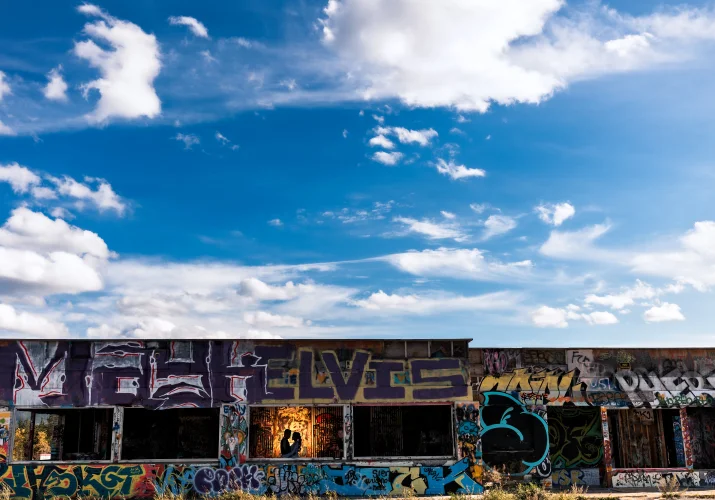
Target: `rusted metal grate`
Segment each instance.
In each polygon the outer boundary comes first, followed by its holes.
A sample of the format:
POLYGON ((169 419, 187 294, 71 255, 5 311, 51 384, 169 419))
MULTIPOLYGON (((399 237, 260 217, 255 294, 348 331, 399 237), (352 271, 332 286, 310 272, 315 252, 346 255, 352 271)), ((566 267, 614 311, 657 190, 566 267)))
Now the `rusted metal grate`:
POLYGON ((277 417, 277 408, 273 407, 252 407, 250 411, 250 426, 249 455, 252 457, 275 458, 273 446, 274 440, 272 429, 273 429, 273 424, 277 417))
POLYGON ((316 407, 314 410, 314 426, 313 424, 315 457, 318 458, 342 458, 343 452, 343 440, 342 436, 343 426, 343 407, 316 407))

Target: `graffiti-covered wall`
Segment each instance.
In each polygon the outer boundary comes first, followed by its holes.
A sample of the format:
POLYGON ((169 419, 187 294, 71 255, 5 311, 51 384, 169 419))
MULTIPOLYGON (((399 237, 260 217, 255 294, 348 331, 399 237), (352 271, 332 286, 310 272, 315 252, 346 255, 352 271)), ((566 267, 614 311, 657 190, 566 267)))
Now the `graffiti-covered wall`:
POLYGON ((116 341, 8 341, 0 343, 0 480, 13 491, 14 497, 31 499, 91 495, 141 498, 164 492, 214 494, 229 490, 282 494, 322 494, 332 491, 344 496, 476 493, 483 491, 485 470, 498 469, 514 479, 564 487, 575 485, 650 486, 671 478, 688 487, 715 484, 715 450, 712 437, 715 420, 715 349, 468 349, 468 341, 156 341, 120 340, 116 341), (84 424, 94 429, 92 439, 71 433, 81 423, 71 409, 84 409, 84 424))

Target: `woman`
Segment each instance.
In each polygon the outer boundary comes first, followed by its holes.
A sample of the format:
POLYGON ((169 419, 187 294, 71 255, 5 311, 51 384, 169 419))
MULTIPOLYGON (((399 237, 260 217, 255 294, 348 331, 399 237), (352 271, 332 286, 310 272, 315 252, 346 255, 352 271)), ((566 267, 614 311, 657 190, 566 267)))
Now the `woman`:
POLYGON ((298 457, 298 455, 302 446, 302 440, 301 436, 299 432, 294 432, 292 436, 293 442, 291 446, 290 451, 286 454, 282 456, 285 458, 291 458, 298 457))

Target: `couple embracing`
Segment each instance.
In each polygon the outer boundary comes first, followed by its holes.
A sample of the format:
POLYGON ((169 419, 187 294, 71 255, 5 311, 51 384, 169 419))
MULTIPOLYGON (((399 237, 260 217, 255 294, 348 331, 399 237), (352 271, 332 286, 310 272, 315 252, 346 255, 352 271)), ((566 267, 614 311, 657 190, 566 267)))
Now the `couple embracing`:
POLYGON ((288 428, 284 432, 284 436, 281 442, 280 447, 281 453, 281 457, 286 458, 291 458, 298 457, 302 444, 301 436, 299 432, 293 432, 292 435, 293 442, 292 445, 289 441, 289 437, 291 437, 291 432, 288 428))

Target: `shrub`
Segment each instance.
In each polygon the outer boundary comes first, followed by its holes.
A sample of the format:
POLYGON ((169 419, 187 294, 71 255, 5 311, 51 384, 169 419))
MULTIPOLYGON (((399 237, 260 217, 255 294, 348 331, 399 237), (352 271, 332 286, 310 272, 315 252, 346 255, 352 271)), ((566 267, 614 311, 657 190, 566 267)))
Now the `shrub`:
POLYGON ((485 490, 481 500, 516 500, 515 495, 505 490, 500 487, 495 487, 485 490))
POLYGON ((681 495, 680 488, 680 484, 675 476, 672 476, 660 482, 658 486, 662 498, 679 498, 681 495))
POLYGON ((515 494, 517 500, 546 500, 549 495, 539 484, 535 483, 522 483, 517 486, 515 494))

